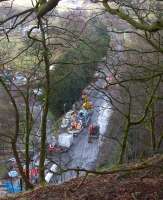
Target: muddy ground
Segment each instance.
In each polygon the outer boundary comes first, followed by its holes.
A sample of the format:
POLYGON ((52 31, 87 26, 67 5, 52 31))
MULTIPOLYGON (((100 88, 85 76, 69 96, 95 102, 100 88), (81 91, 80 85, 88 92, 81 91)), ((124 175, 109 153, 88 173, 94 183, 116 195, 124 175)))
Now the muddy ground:
MULTIPOLYGON (((31 192, 25 193, 17 197, 7 198, 7 200, 163 200, 163 160, 161 157, 161 162, 154 162, 156 163, 151 162, 149 168, 144 165, 142 170, 131 171, 125 172, 119 172, 114 174, 96 175, 90 175, 86 178, 85 176, 78 178, 72 180, 61 185, 48 186, 43 188, 43 187, 38 188, 31 192)), ((137 166, 137 163, 130 167, 134 167, 137 166)), ((158 159, 156 157, 155 161, 158 159)))

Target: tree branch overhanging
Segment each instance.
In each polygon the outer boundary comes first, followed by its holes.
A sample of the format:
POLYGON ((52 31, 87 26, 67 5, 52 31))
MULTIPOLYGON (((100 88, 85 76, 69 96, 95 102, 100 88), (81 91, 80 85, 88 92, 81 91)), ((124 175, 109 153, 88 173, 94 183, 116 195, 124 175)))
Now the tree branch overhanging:
POLYGON ((41 5, 38 6, 38 10, 37 15, 39 18, 44 16, 46 13, 50 11, 57 6, 60 0, 50 0, 46 2, 47 1, 44 1, 40 0, 39 4, 41 5))
POLYGON ((123 20, 124 20, 137 29, 146 31, 151 32, 156 32, 160 30, 163 30, 163 21, 162 19, 158 19, 157 21, 150 24, 148 24, 144 22, 139 22, 135 20, 130 16, 127 14, 122 10, 118 8, 119 9, 114 9, 109 6, 108 1, 109 0, 103 0, 102 2, 104 7, 106 10, 108 12, 113 15, 115 15, 119 17, 123 20))

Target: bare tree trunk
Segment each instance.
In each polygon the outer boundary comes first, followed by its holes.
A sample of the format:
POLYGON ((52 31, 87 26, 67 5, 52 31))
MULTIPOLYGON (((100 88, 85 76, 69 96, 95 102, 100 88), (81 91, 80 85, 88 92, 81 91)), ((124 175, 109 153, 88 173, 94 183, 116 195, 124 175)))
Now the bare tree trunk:
POLYGON ((26 167, 26 174, 28 181, 29 179, 29 168, 30 162, 29 147, 29 141, 31 129, 30 122, 31 122, 30 117, 30 113, 29 98, 29 81, 28 79, 27 86, 27 93, 25 99, 24 97, 26 109, 26 119, 25 121, 26 125, 25 140, 25 151, 26 167))
POLYGON ((33 189, 33 186, 30 182, 28 178, 25 173, 24 174, 23 168, 21 164, 21 163, 17 149, 16 144, 16 142, 14 141, 12 141, 12 148, 14 156, 16 160, 17 165, 22 178, 25 184, 25 188, 26 190, 31 189, 33 189))
POLYGON ((151 107, 152 111, 151 109, 152 112, 151 119, 150 123, 151 121, 151 140, 153 152, 156 150, 156 143, 155 128, 155 110, 154 103, 152 103, 152 109, 151 107))
POLYGON ((45 169, 44 165, 46 153, 46 136, 47 118, 49 105, 49 101, 50 85, 49 64, 50 66, 48 52, 48 48, 46 42, 45 32, 43 26, 41 18, 39 21, 41 33, 42 35, 42 40, 43 52, 43 56, 45 67, 45 99, 44 104, 42 117, 41 124, 41 136, 40 153, 40 161, 39 165, 40 179, 40 183, 43 184, 44 184, 45 180, 45 176, 44 173, 45 169))
POLYGON ((158 142, 157 149, 158 150, 159 150, 161 146, 163 138, 163 134, 162 133, 158 142))
POLYGON ((123 140, 122 144, 122 148, 120 154, 119 162, 117 163, 122 164, 124 160, 124 157, 126 149, 128 136, 130 127, 130 121, 128 118, 127 120, 124 132, 123 140))

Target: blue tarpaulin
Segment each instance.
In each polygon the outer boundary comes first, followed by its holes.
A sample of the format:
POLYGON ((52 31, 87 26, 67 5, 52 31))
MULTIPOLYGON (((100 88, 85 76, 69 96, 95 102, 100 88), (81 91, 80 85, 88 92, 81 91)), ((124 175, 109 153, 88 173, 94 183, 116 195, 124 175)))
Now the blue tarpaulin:
POLYGON ((20 183, 13 183, 10 181, 5 181, 3 185, 8 192, 11 193, 16 193, 21 192, 21 188, 20 183))

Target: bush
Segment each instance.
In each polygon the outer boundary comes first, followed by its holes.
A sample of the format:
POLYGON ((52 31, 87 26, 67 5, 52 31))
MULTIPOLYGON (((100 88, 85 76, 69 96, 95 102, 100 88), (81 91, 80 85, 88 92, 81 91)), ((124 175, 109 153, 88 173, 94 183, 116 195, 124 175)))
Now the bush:
POLYGON ((70 109, 75 101, 79 99, 81 92, 91 81, 94 73, 100 60, 105 56, 106 56, 108 43, 109 42, 109 38, 107 34, 106 27, 105 28, 105 35, 104 31, 95 31, 97 30, 92 31, 91 36, 89 40, 85 38, 77 44, 77 48, 73 48, 68 50, 58 61, 61 64, 58 64, 55 71, 51 75, 51 82, 50 105, 50 109, 54 115, 58 118, 63 114, 64 110, 64 104, 66 104, 66 111, 70 109))

